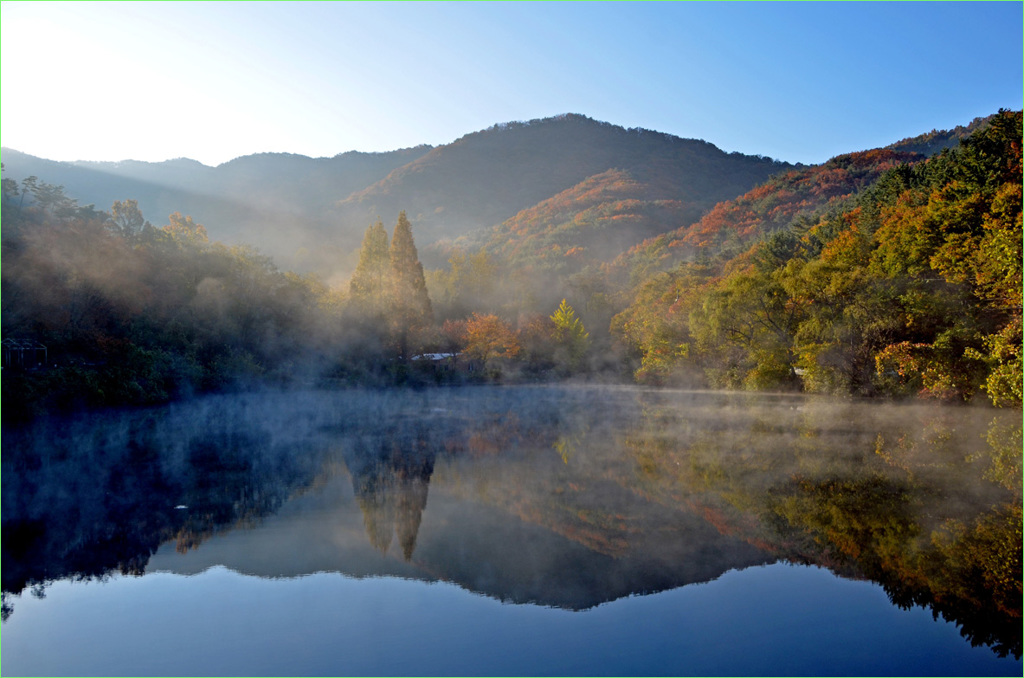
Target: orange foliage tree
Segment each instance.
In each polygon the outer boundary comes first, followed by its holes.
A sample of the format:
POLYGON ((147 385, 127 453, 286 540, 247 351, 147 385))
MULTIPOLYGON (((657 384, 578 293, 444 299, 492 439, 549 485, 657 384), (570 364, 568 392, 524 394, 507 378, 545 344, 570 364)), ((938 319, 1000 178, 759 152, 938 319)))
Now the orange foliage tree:
POLYGON ((514 358, 519 352, 520 348, 515 331, 505 322, 493 314, 484 314, 474 313, 466 322, 465 336, 466 340, 465 351, 469 356, 486 364, 490 360, 496 358, 514 358))

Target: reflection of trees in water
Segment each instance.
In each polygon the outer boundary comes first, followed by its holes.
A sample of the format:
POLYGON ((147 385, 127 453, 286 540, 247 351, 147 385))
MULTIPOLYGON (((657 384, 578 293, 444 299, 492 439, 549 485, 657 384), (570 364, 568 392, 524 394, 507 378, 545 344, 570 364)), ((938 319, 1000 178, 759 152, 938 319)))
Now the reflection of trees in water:
MULTIPOLYGON (((115 573, 142 575, 150 558, 165 541, 174 540, 179 551, 191 550, 219 531, 256 524, 294 494, 333 471, 323 464, 328 451, 363 436, 378 443, 370 465, 347 464, 367 481, 361 493, 373 544, 386 550, 394 533, 407 559, 415 548, 436 450, 464 453, 471 421, 484 428, 510 410, 507 398, 467 398, 460 392, 436 391, 428 397, 411 391, 355 391, 217 396, 151 410, 94 412, 84 416, 37 422, 27 429, 3 428, 2 516, 4 616, 12 612, 7 596, 60 579, 103 578, 115 573)), ((541 398, 522 401, 543 411, 530 413, 536 427, 551 417, 551 409, 541 398)))
POLYGON ((1021 586, 1020 413, 993 414, 957 408, 905 407, 888 410, 877 405, 852 404, 838 408, 830 401, 815 407, 809 403, 765 412, 754 406, 715 419, 715 412, 686 410, 669 406, 647 406, 643 423, 623 439, 636 469, 628 481, 653 501, 702 503, 711 523, 785 559, 828 567, 839 574, 871 578, 882 585, 895 605, 922 605, 958 625, 971 644, 986 644, 1001 656, 1021 656, 1021 586), (705 418, 707 426, 692 425, 705 418))
POLYGON ((382 553, 386 554, 396 533, 405 560, 410 561, 414 550, 423 512, 426 507, 429 483, 434 467, 436 448, 423 436, 399 431, 385 434, 370 440, 360 439, 346 455, 357 501, 363 514, 367 534, 374 547, 382 553))
POLYGON ((306 437, 306 430, 287 428, 288 413, 263 410, 258 399, 234 397, 151 411, 111 412, 37 423, 34 428, 3 430, 2 586, 4 595, 4 619, 13 612, 6 596, 31 588, 40 590, 57 579, 102 579, 113 574, 142 575, 151 556, 166 541, 175 540, 178 551, 188 551, 215 533, 234 527, 252 525, 279 508, 288 497, 317 478, 324 450, 306 437))
MULTIPOLYGON (((16 431, 3 431, 3 592, 18 592, 62 577, 103 577, 114 572, 139 575, 162 542, 175 539, 179 549, 192 548, 217 531, 255 523, 323 475, 325 449, 341 449, 371 545, 386 554, 396 541, 407 562, 414 553, 440 575, 518 601, 554 600, 571 607, 716 577, 727 569, 776 558, 821 565, 845 576, 867 577, 881 583, 897 605, 924 605, 960 625, 966 638, 1019 656, 1021 595, 1020 421, 988 409, 879 406, 792 397, 719 396, 526 388, 316 395, 324 402, 295 417, 283 404, 286 398, 235 399, 230 407, 163 408, 98 427, 94 421, 23 440, 16 431), (478 546, 522 566, 522 572, 487 573, 479 551, 440 554, 419 535, 431 482, 453 497, 495 509, 531 539, 543 534, 558 559, 574 553, 573 568, 549 569, 537 553, 508 554, 481 537, 478 546)), ((481 532, 496 525, 479 518, 481 532)))
POLYGON ((566 389, 558 403, 522 401, 497 416, 482 417, 465 424, 443 445, 448 452, 466 461, 465 465, 455 463, 445 466, 448 491, 467 500, 497 507, 527 524, 539 526, 603 556, 620 557, 629 551, 631 534, 642 532, 644 518, 631 514, 636 502, 606 477, 609 470, 602 465, 610 460, 604 456, 614 439, 609 430, 617 417, 602 417, 611 399, 599 391, 566 389))

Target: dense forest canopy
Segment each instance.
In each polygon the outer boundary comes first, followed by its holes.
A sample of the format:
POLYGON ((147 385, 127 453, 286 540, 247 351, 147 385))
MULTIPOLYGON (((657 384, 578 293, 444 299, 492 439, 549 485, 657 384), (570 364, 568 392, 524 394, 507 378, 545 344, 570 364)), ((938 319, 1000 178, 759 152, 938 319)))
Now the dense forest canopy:
MULTIPOLYGON (((380 217, 363 219, 361 243, 346 254, 352 272, 343 278, 285 272, 254 247, 219 243, 199 220, 176 211, 156 227, 133 196, 119 196, 107 211, 83 205, 45 177, 3 178, 2 280, 5 418, 24 417, 49 408, 162 402, 196 392, 275 384, 451 383, 501 379, 599 378, 706 387, 785 390, 892 397, 912 396, 1021 406, 1021 112, 1002 111, 984 121, 803 167, 721 152, 709 144, 620 128, 573 116, 489 129, 436 149, 362 160, 364 173, 389 172, 385 179, 348 200, 338 213, 376 207, 397 220, 390 236, 380 217), (451 240, 417 247, 421 226, 442 223, 447 206, 467 196, 443 188, 475 173, 477 183, 497 175, 480 165, 491 147, 520 149, 494 190, 519 195, 520 208, 451 240), (590 156, 553 162, 548 155, 532 161, 548 173, 529 173, 531 155, 560 131, 595 143, 590 156), (428 218, 400 207, 403 194, 407 201, 442 200, 428 218), (533 195, 546 178, 559 175, 546 197, 533 195), (413 163, 387 170, 413 154, 413 163)), ((287 197, 276 193, 281 233, 287 234, 287 197)))
POLYGON ((696 249, 694 256, 669 270, 641 278, 626 309, 615 318, 615 329, 642 359, 636 377, 652 381, 697 380, 719 387, 796 388, 818 392, 873 394, 915 393, 941 399, 968 400, 983 392, 997 405, 1021 404, 1021 114, 1004 111, 953 149, 916 162, 884 151, 840 157, 820 167, 788 173, 731 202, 720 205, 697 224, 633 254, 633 266, 644 266, 678 244, 696 249), (850 181, 856 167, 874 167, 861 187, 850 181), (809 201, 804 195, 827 194, 832 186, 840 186, 830 201, 809 201))

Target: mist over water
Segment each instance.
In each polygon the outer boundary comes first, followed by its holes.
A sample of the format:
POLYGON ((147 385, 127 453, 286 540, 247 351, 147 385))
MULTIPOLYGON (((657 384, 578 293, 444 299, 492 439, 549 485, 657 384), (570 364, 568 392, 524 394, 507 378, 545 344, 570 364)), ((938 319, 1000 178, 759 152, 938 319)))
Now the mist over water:
MULTIPOLYGON (((589 626, 599 613, 612 638, 625 632, 637 596, 669 602, 668 593, 711 591, 753 603, 766 596, 799 610, 795 592, 813 585, 817 571, 871 587, 846 587, 835 615, 858 608, 882 590, 888 608, 933 614, 907 642, 908 657, 933 640, 932 625, 947 623, 956 631, 940 646, 957 655, 957 673, 1020 672, 1020 414, 983 408, 869 402, 791 395, 651 390, 632 387, 487 386, 422 390, 290 391, 206 397, 162 407, 43 419, 3 431, 3 526, 4 670, 33 671, 27 648, 47 645, 37 624, 71 613, 68 583, 89 581, 93 607, 74 611, 84 623, 120 599, 118 625, 144 607, 170 628, 172 611, 148 602, 169 594, 203 608, 242 609, 263 585, 235 582, 231 572, 288 587, 306 603, 272 603, 308 634, 358 614, 378 625, 383 639, 425 614, 412 600, 452 611, 448 624, 481 637, 525 614, 538 629, 552 624, 556 610, 581 611, 577 622, 557 621, 563 633, 605 638, 589 626), (515 606, 468 605, 451 589, 515 606), (316 601, 328 592, 342 597, 330 614, 316 601), (412 610, 404 621, 380 614, 397 606, 412 610), (410 589, 413 582, 445 582, 454 588, 410 589), (378 601, 372 610, 356 603, 366 594, 378 601), (522 605, 549 613, 512 612, 522 605)), ((414 667, 331 658, 325 645, 302 664, 299 644, 282 646, 291 673, 404 672, 544 672, 515 661, 515 641, 494 649, 505 663, 455 665, 427 652, 414 667)), ((791 673, 886 672, 855 653, 838 664, 771 663, 739 665, 703 649, 704 671, 791 673)), ((613 665, 618 673, 687 673, 671 650, 613 665)), ((780 634, 806 646, 814 632, 806 617, 780 634)), ((867 630, 847 621, 848 644, 872 652, 867 630)), ((96 672, 145 672, 138 663, 109 661, 96 672)), ((580 658, 576 664, 552 664, 558 673, 601 672, 580 658)), ((689 621, 679 618, 662 630, 667 649, 689 621)), ((236 648, 226 643, 214 652, 228 674, 236 648)), ((766 623, 782 609, 766 605, 749 623, 766 623)), ((934 671, 907 658, 899 673, 934 671)), ((162 671, 194 672, 184 657, 162 671)), ((52 648, 73 663, 75 647, 52 648)), ((668 602, 657 602, 659 614, 674 615, 668 602)))

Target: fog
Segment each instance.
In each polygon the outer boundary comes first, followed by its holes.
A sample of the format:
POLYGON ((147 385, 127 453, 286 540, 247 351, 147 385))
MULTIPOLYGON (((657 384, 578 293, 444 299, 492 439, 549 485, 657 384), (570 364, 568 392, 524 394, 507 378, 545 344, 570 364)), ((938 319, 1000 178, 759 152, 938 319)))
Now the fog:
MULTIPOLYGON (((623 268, 522 265, 512 269, 483 250, 451 248, 446 270, 424 271, 406 213, 368 225, 351 277, 339 285, 282 271, 260 251, 211 241, 205 225, 177 212, 154 226, 132 200, 114 202, 109 213, 78 204, 59 187, 35 180, 13 185, 4 179, 3 365, 3 581, 5 619, 26 589, 42 596, 52 581, 142 575, 154 568, 190 573, 218 563, 263 576, 295 576, 321 571, 448 581, 503 601, 583 610, 613 599, 714 580, 730 570, 778 561, 814 564, 842 576, 875 580, 898 607, 921 605, 960 625, 962 635, 1003 655, 1020 655, 1020 413, 983 406, 982 388, 1012 406, 1012 353, 998 353, 1015 331, 1012 317, 999 332, 969 339, 991 354, 902 342, 875 353, 879 340, 865 329, 855 350, 838 341, 810 359, 795 350, 818 320, 792 324, 798 298, 784 297, 772 270, 734 275, 724 287, 700 261, 627 290, 623 268), (714 382, 754 390, 733 392, 621 386, 635 379, 705 388, 714 382), (851 393, 945 398, 961 404, 853 398, 851 393), (800 394, 804 387, 844 397, 800 394)), ((974 291, 950 283, 941 287, 939 311, 974 291)), ((781 251, 795 242, 793 234, 765 242, 781 251)), ((853 333, 844 315, 829 327, 853 333)))
POLYGON ((614 387, 483 386, 418 390, 285 391, 203 397, 163 407, 38 420, 29 427, 3 429, 4 596, 62 579, 164 570, 188 572, 218 564, 262 576, 294 576, 328 569, 359 576, 388 574, 427 580, 443 579, 503 600, 585 608, 616 597, 715 579, 728 570, 781 560, 822 565, 844 576, 871 578, 884 585, 895 603, 925 605, 964 625, 964 633, 1001 651, 1020 652, 1010 634, 1020 623, 980 609, 1020 605, 1012 582, 998 585, 1019 516, 1020 476, 1001 444, 1020 436, 1020 420, 988 410, 915 404, 897 406, 799 396, 695 392, 614 387), (957 593, 978 574, 992 583, 985 602, 957 593), (998 557, 976 551, 993 539, 1011 539, 998 557), (924 579, 900 579, 904 570, 924 579))

